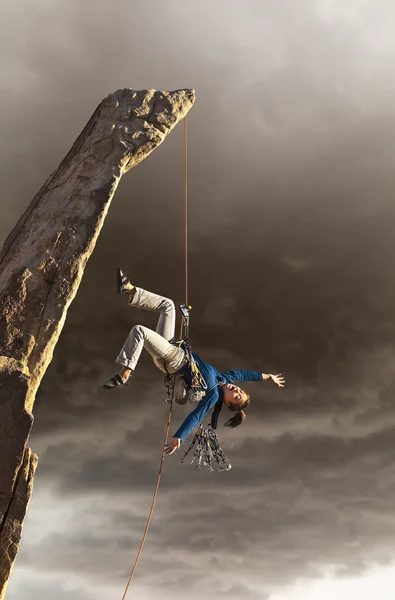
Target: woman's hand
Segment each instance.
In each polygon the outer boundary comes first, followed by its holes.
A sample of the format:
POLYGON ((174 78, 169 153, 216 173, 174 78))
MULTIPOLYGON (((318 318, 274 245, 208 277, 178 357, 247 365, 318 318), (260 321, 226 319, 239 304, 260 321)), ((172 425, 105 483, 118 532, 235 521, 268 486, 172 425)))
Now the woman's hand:
POLYGON ((265 380, 271 379, 277 386, 281 388, 284 387, 285 381, 285 380, 281 373, 276 375, 272 374, 268 374, 262 373, 262 378, 265 380))
POLYGON ((180 447, 181 443, 181 441, 179 438, 175 437, 173 437, 170 443, 166 444, 165 449, 165 454, 167 454, 169 455, 176 451, 180 447))

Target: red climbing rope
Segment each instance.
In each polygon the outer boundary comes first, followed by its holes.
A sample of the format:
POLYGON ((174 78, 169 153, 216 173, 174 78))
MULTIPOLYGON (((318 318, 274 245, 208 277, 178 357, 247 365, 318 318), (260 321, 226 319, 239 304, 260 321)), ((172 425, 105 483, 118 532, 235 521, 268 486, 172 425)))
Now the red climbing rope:
MULTIPOLYGON (((174 394, 175 374, 170 378, 171 394, 169 401, 169 409, 159 469, 155 488, 150 509, 145 528, 138 552, 132 569, 123 595, 121 600, 125 600, 128 591, 139 561, 148 532, 158 492, 163 467, 165 448, 167 442, 171 419, 174 394)), ((184 119, 184 231, 185 253, 185 305, 188 306, 188 165, 187 142, 187 116, 184 119)), ((180 339, 182 336, 182 323, 181 325, 180 339)))
POLYGON ((151 505, 142 539, 130 576, 123 595, 121 600, 125 600, 125 598, 129 588, 140 558, 147 535, 153 512, 159 487, 162 472, 164 457, 165 446, 167 442, 168 434, 171 420, 172 408, 174 393, 174 376, 173 381, 171 397, 169 405, 169 409, 167 422, 162 452, 160 461, 160 465, 155 488, 151 505))
POLYGON ((185 244, 185 306, 188 306, 188 146, 187 144, 188 140, 187 117, 185 117, 184 122, 184 224, 185 234, 184 238, 185 244))

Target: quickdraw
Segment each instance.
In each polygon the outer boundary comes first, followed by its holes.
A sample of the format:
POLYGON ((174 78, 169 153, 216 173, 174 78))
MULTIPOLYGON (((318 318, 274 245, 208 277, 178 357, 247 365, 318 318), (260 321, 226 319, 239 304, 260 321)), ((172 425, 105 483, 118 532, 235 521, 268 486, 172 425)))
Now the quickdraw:
POLYGON ((214 471, 213 466, 213 462, 216 461, 219 472, 231 470, 232 466, 221 447, 217 436, 214 430, 210 428, 206 428, 200 425, 190 445, 181 460, 182 464, 195 445, 196 445, 190 464, 193 464, 196 460, 196 465, 199 469, 203 466, 207 467, 210 472, 214 471))

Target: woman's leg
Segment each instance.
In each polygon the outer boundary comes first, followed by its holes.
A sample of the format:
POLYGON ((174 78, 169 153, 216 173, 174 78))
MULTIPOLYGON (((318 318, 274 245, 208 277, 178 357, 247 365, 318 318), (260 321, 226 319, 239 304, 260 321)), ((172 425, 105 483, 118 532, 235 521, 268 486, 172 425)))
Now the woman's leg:
MULTIPOLYGON (((152 356, 156 365, 160 368, 165 364, 170 367, 169 372, 175 372, 183 366, 185 357, 184 351, 178 347, 173 345, 162 336, 156 332, 148 328, 141 325, 136 325, 132 329, 123 346, 116 360, 121 367, 120 371, 102 386, 106 389, 112 389, 116 387, 124 385, 128 380, 131 374, 135 369, 141 354, 144 347, 152 356)), ((163 370, 167 373, 167 367, 163 370)))
POLYGON ((142 325, 135 325, 132 329, 123 347, 116 360, 118 364, 122 365, 128 369, 134 370, 140 357, 143 347, 149 352, 152 357, 164 363, 175 355, 179 349, 168 341, 161 335, 154 331, 142 325))
POLYGON ((132 329, 118 357, 116 362, 122 366, 119 373, 112 377, 103 387, 107 389, 112 389, 126 383, 137 364, 143 347, 150 353, 157 367, 165 373, 172 374, 180 370, 186 363, 186 357, 183 349, 170 343, 162 336, 150 329, 140 325, 136 325, 132 329))
POLYGON ((164 364, 168 364, 172 372, 176 371, 184 364, 185 352, 168 341, 174 339, 176 314, 174 302, 167 298, 128 284, 128 289, 124 290, 129 294, 129 305, 160 313, 155 332, 146 327, 139 325, 133 327, 123 347, 116 360, 118 364, 122 365, 119 375, 109 381, 104 387, 110 389, 127 381, 131 373, 135 369, 144 346, 154 359, 155 364, 160 368, 164 364))
POLYGON ((175 334, 175 330, 176 312, 174 302, 170 299, 142 289, 143 288, 134 287, 131 291, 129 304, 132 306, 143 309, 160 313, 156 329, 157 333, 168 341, 173 339, 175 334))
POLYGON ((118 293, 127 293, 129 296, 129 304, 136 307, 160 313, 156 329, 156 332, 167 340, 171 340, 174 338, 176 315, 175 307, 173 301, 165 297, 132 285, 125 273, 118 266, 116 269, 116 284, 118 293))

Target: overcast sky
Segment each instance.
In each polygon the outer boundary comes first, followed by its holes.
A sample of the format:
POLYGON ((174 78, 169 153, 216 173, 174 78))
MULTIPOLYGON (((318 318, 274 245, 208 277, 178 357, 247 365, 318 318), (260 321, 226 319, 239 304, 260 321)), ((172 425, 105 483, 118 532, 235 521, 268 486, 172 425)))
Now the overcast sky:
MULTIPOLYGON (((163 89, 196 88, 197 101, 189 116, 190 200, 190 300, 193 304, 192 335, 195 351, 222 370, 249 368, 285 374, 287 385, 282 391, 267 383, 246 385, 253 398, 244 424, 235 431, 219 429, 220 440, 234 467, 230 472, 210 474, 180 463, 181 452, 167 458, 151 529, 129 597, 144 600, 218 600, 319 600, 351 598, 349 584, 362 600, 369 584, 380 600, 393 599, 395 548, 395 338, 394 148, 395 144, 395 23, 391 0, 207 0, 193 1, 13 0, 0 7, 0 172, 2 180, 0 235, 2 241, 48 176, 61 161, 103 97, 122 87, 163 89)), ((23 537, 7 600, 103 600, 121 598, 142 535, 156 479, 167 412, 161 374, 144 355, 130 388, 110 395, 100 387, 114 372, 116 355, 133 323, 154 325, 153 317, 127 307, 125 299, 115 294, 113 267, 121 264, 135 284, 183 301, 182 206, 182 126, 178 126, 160 148, 123 178, 37 397, 30 447, 41 456, 23 537)), ((188 408, 175 407, 172 433, 186 416, 188 408)))

